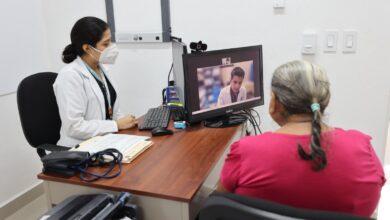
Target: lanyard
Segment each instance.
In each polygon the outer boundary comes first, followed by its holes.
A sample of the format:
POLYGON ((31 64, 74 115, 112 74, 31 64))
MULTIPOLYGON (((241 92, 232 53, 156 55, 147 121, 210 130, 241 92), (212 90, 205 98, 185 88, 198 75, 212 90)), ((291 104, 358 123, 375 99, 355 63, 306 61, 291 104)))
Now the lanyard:
MULTIPOLYGON (((112 107, 115 101, 114 99, 115 99, 111 94, 111 93, 110 89, 107 89, 103 80, 100 79, 94 70, 90 68, 86 63, 85 65, 90 73, 91 73, 93 77, 96 81, 103 94, 105 107, 106 113, 106 120, 112 120, 113 112, 112 107), (111 100, 110 98, 111 103, 110 104, 108 96, 110 92, 111 100)), ((107 83, 108 88, 111 85, 104 72, 102 68, 100 67, 103 76, 107 83)))

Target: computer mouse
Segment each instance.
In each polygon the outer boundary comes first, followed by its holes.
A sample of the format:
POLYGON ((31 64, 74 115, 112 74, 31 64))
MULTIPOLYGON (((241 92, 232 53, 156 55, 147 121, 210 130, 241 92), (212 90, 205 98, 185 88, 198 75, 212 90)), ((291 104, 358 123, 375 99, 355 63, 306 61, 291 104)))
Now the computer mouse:
POLYGON ((171 135, 173 134, 173 131, 162 127, 158 127, 154 128, 151 132, 152 136, 156 136, 171 135))

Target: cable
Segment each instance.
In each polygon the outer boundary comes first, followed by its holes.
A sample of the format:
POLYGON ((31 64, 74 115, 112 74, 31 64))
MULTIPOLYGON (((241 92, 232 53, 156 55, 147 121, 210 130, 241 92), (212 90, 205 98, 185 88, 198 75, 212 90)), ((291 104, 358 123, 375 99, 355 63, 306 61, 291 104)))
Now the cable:
POLYGON ((262 134, 262 132, 259 125, 260 121, 260 117, 258 113, 253 109, 249 109, 251 110, 246 110, 246 114, 247 113, 249 117, 251 117, 254 123, 255 128, 259 131, 260 134, 262 134), (252 115, 252 111, 256 112, 257 115, 259 119, 259 123, 258 124, 256 118, 252 115))
POLYGON ((257 123, 256 118, 252 115, 251 111, 256 111, 252 109, 249 110, 244 110, 244 111, 247 116, 249 121, 250 121, 255 132, 255 135, 257 135, 257 131, 260 133, 258 134, 262 134, 262 132, 259 126, 259 123, 257 123))
MULTIPOLYGON (((249 116, 245 110, 243 110, 241 114, 243 114, 247 119, 247 121, 249 121, 253 128, 255 128, 253 125, 254 125, 253 119, 250 117, 249 116)), ((256 135, 256 130, 254 129, 255 133, 256 135)))
MULTIPOLYGON (((165 102, 167 101, 166 99, 167 97, 166 92, 167 88, 164 88, 162 91, 162 104, 164 107, 167 103, 165 102)), ((170 86, 170 78, 173 68, 173 61, 172 63, 168 74, 168 78, 167 87, 170 86)))
POLYGON ((122 168, 122 162, 123 155, 116 149, 111 148, 104 150, 93 154, 73 168, 80 172, 80 179, 87 182, 91 182, 97 180, 101 178, 107 179, 116 177, 120 175, 122 168), (89 172, 87 171, 88 167, 100 166, 107 165, 105 164, 109 164, 109 166, 105 172, 101 173, 95 173, 89 172), (109 175, 113 170, 114 169, 116 164, 118 164, 119 168, 119 169, 116 173, 109 175), (106 156, 107 157, 112 157, 112 160, 108 163, 104 161, 106 156), (90 176, 92 177, 87 177, 85 176, 90 176))
POLYGON ((182 38, 177 37, 173 36, 171 36, 171 40, 175 40, 181 43, 182 43, 182 38))
POLYGON ((252 117, 254 116, 249 113, 251 112, 246 111, 245 112, 248 116, 249 117, 253 128, 254 128, 255 134, 256 136, 257 134, 257 123, 254 117, 252 117))
POLYGON ((252 110, 254 109, 250 109, 250 111, 248 111, 248 113, 252 118, 255 123, 256 127, 258 130, 261 135, 261 131, 259 125, 256 120, 256 119, 252 114, 252 110))
POLYGON ((240 114, 248 119, 246 120, 249 121, 254 129, 255 135, 257 135, 256 124, 254 123, 256 123, 249 113, 248 115, 248 112, 245 110, 243 110, 240 114))
POLYGON ((173 66, 173 62, 172 62, 168 75, 168 80, 167 84, 169 87, 170 78, 171 72, 172 74, 173 66))
POLYGON ((262 134, 262 132, 259 125, 261 124, 261 120, 260 115, 256 110, 252 108, 251 111, 255 112, 259 120, 258 127, 260 134, 262 134))
POLYGON ((260 128, 261 122, 260 114, 256 111, 256 110, 252 109, 256 114, 258 119, 259 119, 258 128, 261 135, 263 133, 260 128))
POLYGON ((246 136, 250 136, 250 131, 248 129, 248 120, 246 121, 244 127, 245 125, 244 129, 245 129, 246 136))

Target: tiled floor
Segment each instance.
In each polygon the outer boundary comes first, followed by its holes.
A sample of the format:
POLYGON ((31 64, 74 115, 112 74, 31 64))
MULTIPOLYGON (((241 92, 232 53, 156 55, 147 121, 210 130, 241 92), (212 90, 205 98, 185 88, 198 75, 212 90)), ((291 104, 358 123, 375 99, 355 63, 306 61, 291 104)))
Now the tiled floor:
POLYGON ((30 220, 37 219, 43 215, 47 210, 46 205, 46 196, 42 195, 12 215, 5 219, 6 220, 30 220))

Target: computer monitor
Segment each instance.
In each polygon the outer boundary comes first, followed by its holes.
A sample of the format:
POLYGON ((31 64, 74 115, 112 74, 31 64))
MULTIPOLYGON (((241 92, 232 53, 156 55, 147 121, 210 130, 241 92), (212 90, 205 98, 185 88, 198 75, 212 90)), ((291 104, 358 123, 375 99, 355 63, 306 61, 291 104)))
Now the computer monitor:
POLYGON ((187 49, 185 44, 176 40, 172 40, 172 51, 173 69, 173 73, 175 84, 175 88, 178 96, 181 103, 185 104, 185 91, 184 78, 183 59, 183 55, 187 54, 187 49))
POLYGON ((185 84, 185 102, 189 123, 197 122, 247 109, 264 104, 263 89, 262 45, 255 46, 212 51, 183 55, 183 60, 185 84))

